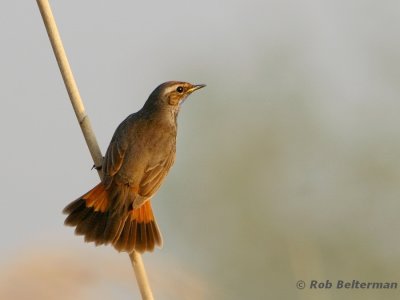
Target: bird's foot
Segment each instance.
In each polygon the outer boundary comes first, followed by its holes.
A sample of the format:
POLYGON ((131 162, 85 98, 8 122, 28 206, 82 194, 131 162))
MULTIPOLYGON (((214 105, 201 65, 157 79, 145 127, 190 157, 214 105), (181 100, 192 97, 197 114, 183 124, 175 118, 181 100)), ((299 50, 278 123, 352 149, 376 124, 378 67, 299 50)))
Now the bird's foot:
POLYGON ((91 170, 96 169, 98 171, 102 169, 102 165, 98 166, 97 166, 94 164, 91 169, 91 170))

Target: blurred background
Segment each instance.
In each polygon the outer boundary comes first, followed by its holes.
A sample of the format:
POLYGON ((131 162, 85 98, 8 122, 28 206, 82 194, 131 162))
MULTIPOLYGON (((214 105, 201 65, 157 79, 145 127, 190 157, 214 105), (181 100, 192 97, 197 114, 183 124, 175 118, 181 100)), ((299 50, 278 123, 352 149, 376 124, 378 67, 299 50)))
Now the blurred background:
MULTIPOLYGON (((297 280, 347 280, 400 282, 400 185, 400 42, 398 30, 400 25, 400 2, 363 0, 337 1, 256 1, 104 1, 50 1, 74 74, 103 153, 117 125, 129 114, 138 110, 157 85, 170 79, 207 84, 207 88, 191 96, 180 111, 177 162, 152 204, 164 238, 164 248, 143 256, 156 299, 398 299, 399 290, 297 290, 297 280)), ((0 133, 2 140, 0 151, 1 218, 0 235, 0 299, 140 299, 128 257, 109 247, 94 247, 73 234, 73 229, 63 226, 62 208, 95 185, 98 179, 68 98, 35 1, 6 1, 0 11, 0 74, 1 88, 0 133)))

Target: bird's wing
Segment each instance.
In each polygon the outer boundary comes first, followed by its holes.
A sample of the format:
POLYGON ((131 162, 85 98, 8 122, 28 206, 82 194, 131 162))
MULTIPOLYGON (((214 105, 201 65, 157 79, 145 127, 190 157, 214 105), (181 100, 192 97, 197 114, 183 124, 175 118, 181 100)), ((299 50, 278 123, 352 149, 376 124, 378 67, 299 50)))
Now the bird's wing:
POLYGON ((126 151, 126 147, 124 147, 119 139, 114 137, 110 143, 110 144, 105 155, 102 168, 105 175, 111 177, 115 175, 121 167, 121 166, 123 162, 126 151))
POLYGON ((175 151, 171 151, 167 157, 163 160, 153 165, 148 166, 141 181, 139 188, 138 195, 149 198, 154 195, 156 191, 157 191, 166 175, 173 164, 175 160, 175 151))

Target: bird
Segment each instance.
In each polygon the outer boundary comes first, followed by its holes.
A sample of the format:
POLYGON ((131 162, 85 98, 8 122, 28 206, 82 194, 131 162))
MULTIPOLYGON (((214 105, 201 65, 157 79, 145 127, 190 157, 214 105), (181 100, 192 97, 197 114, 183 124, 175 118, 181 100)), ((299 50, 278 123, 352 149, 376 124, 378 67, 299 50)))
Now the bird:
POLYGON ((96 186, 64 208, 63 213, 67 215, 64 224, 75 227, 75 234, 84 236, 85 242, 94 242, 96 246, 111 244, 117 251, 130 253, 136 251, 141 253, 154 250, 156 246, 162 247, 162 238, 151 207, 151 200, 157 192, 175 161, 176 152, 177 118, 182 104, 191 93, 206 86, 202 84, 194 84, 178 81, 168 81, 158 86, 150 95, 140 110, 128 116, 115 130, 100 167, 103 173, 103 178, 96 186))

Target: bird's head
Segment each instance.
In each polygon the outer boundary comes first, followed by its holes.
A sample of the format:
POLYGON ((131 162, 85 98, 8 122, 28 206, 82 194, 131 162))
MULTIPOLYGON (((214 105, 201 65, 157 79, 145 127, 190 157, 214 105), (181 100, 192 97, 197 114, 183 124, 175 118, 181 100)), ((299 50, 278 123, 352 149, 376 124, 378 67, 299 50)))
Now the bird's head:
POLYGON ((174 81, 170 81, 162 84, 157 87, 151 94, 149 98, 146 103, 149 102, 148 104, 165 107, 168 107, 174 110, 179 110, 180 106, 189 95, 193 92, 206 86, 203 84, 199 84, 195 85, 190 83, 184 82, 174 81))

